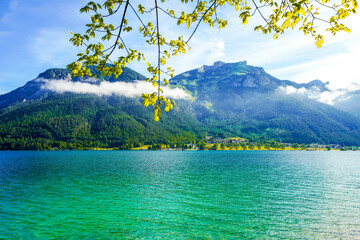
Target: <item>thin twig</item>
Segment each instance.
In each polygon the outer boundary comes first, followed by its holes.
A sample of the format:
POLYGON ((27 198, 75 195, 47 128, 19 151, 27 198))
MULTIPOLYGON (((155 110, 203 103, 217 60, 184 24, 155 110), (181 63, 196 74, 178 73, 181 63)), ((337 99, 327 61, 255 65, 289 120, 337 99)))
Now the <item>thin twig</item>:
POLYGON ((96 32, 106 32, 110 31, 111 32, 116 30, 120 28, 120 25, 112 30, 101 30, 95 29, 96 32))
POLYGON ((160 41, 160 35, 159 24, 159 20, 158 7, 157 0, 155 0, 156 16, 157 32, 157 36, 158 54, 158 87, 158 103, 160 106, 160 83, 161 85, 160 76, 160 69, 161 71, 160 64, 160 58, 161 54, 160 41))
POLYGON ((253 0, 252 1, 254 5, 255 5, 256 9, 259 13, 263 19, 267 24, 267 25, 271 26, 270 25, 268 21, 263 15, 261 11, 259 9, 255 1, 253 0))
POLYGON ((123 2, 121 2, 116 10, 110 14, 106 15, 100 15, 104 18, 105 17, 108 17, 114 14, 120 9, 121 5, 123 2))
POLYGON ((133 4, 129 4, 135 14, 145 29, 146 27, 142 20, 135 9, 132 5, 133 4))
POLYGON ((206 10, 200 19, 194 30, 188 39, 185 43, 188 44, 188 43, 191 39, 198 28, 200 24, 204 17, 207 13, 216 3, 215 0, 210 7, 206 10))
POLYGON ((329 6, 317 0, 314 1, 321 5, 325 7, 329 8, 335 11, 336 11, 336 7, 334 6, 335 7, 329 6))
POLYGON ((160 7, 157 8, 160 9, 162 11, 166 14, 173 18, 178 20, 180 18, 175 17, 168 12, 166 11, 160 7))
POLYGON ((129 5, 129 1, 127 1, 125 7, 124 12, 123 14, 121 23, 117 38, 115 42, 115 46, 114 44, 113 48, 109 54, 107 55, 106 59, 106 61, 109 57, 113 52, 116 48, 118 40, 119 40, 121 33, 124 22, 125 17, 128 5, 129 5))

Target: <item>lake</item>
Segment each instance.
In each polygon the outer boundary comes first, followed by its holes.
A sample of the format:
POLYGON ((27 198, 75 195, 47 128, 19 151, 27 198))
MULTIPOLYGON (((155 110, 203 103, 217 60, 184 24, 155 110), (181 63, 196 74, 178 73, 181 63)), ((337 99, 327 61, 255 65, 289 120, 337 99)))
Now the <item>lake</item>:
POLYGON ((32 151, 16 151, 12 152, 0 152, 0 239, 204 239, 360 239, 360 152, 241 151, 50 151, 46 152, 32 151))

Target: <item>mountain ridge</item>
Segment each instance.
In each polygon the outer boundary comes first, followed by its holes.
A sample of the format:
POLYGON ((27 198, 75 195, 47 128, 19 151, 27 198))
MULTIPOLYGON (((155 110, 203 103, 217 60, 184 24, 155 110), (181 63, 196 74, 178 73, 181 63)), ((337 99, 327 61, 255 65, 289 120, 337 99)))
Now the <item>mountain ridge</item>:
MULTIPOLYGON (((6 145, 8 149, 16 149, 16 142, 26 139, 27 144, 31 146, 31 141, 58 147, 60 143, 67 146, 79 144, 83 146, 122 147, 140 145, 153 142, 158 143, 168 143, 196 141, 208 135, 223 137, 236 136, 260 139, 272 139, 283 142, 314 143, 330 143, 344 145, 360 145, 360 120, 356 117, 325 104, 320 103, 302 96, 288 95, 278 91, 279 86, 290 86, 298 89, 305 88, 319 88, 326 87, 326 83, 316 80, 303 84, 278 79, 265 72, 264 68, 247 65, 246 61, 234 63, 215 62, 213 65, 191 70, 178 75, 169 81, 176 87, 183 88, 194 96, 191 100, 178 100, 174 110, 163 114, 159 123, 152 122, 152 109, 141 106, 141 98, 128 98, 121 96, 98 96, 90 94, 58 93, 42 88, 44 83, 38 79, 66 79, 70 81, 90 82, 87 78, 70 79, 68 69, 50 69, 40 74, 38 78, 11 92, 0 96, 0 144, 6 145)), ((109 79, 114 82, 118 81, 131 82, 145 77, 129 69, 122 79, 109 79)), ((108 79, 100 79, 92 83, 97 84, 108 79)))
MULTIPOLYGON (((93 79, 95 78, 81 77, 71 77, 71 71, 67 69, 57 68, 51 68, 39 74, 37 78, 28 82, 23 86, 16 89, 8 93, 0 95, 0 110, 10 106, 11 104, 19 103, 30 100, 40 100, 45 98, 55 93, 52 91, 42 87, 44 84, 42 79, 51 80, 65 80, 77 82, 89 82, 88 79, 93 79)), ((116 79, 113 75, 105 77, 101 75, 94 81, 89 81, 93 84, 98 84, 104 81, 115 82, 119 81, 128 82, 132 82, 135 80, 145 80, 146 77, 129 68, 125 67, 122 74, 116 79)), ((92 68, 91 72, 95 73, 96 72, 95 68, 92 68)))

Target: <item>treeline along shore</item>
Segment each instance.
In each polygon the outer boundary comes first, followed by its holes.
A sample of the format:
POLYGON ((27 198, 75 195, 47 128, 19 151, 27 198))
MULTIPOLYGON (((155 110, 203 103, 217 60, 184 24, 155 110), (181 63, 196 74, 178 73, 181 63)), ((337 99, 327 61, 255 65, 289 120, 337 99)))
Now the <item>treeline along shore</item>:
POLYGON ((331 144, 311 143, 313 144, 286 143, 278 142, 274 140, 267 140, 261 139, 251 140, 239 137, 225 138, 214 138, 208 135, 206 138, 196 141, 197 140, 188 141, 184 138, 177 141, 161 143, 155 143, 147 142, 146 144, 136 141, 129 143, 125 143, 118 146, 114 146, 110 147, 98 141, 86 141, 70 142, 55 141, 44 139, 29 139, 25 138, 17 139, 7 139, 0 138, 0 150, 268 150, 313 151, 356 151, 360 150, 360 146, 343 146, 336 144, 331 144))

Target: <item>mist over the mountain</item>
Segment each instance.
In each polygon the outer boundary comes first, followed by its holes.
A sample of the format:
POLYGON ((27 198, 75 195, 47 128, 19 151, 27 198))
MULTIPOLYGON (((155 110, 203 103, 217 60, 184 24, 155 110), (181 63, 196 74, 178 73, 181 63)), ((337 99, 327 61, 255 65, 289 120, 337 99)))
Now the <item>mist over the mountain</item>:
POLYGON ((337 100, 334 104, 335 107, 342 110, 353 114, 358 117, 360 117, 360 91, 355 91, 348 93, 342 98, 337 99, 337 100))
MULTIPOLYGON (((125 82, 112 82, 104 81, 99 84, 95 84, 90 82, 75 82, 67 80, 57 80, 37 79, 38 81, 42 81, 45 83, 40 87, 45 90, 50 90, 59 93, 65 93, 90 94, 94 94, 100 96, 109 96, 113 95, 122 96, 133 98, 138 98, 143 93, 152 93, 157 91, 157 88, 152 85, 152 83, 143 81, 125 82)), ((190 95, 180 88, 171 88, 167 86, 163 86, 164 96, 173 99, 189 99, 190 95)))
POLYGON ((290 95, 298 95, 307 97, 318 101, 324 103, 339 107, 344 110, 346 108, 341 108, 342 103, 356 97, 357 93, 360 89, 360 85, 355 83, 350 84, 341 88, 332 88, 330 84, 327 83, 322 85, 325 87, 319 88, 318 86, 314 86, 310 88, 300 87, 302 88, 296 88, 292 86, 284 86, 286 87, 280 86, 278 89, 284 93, 290 95))

